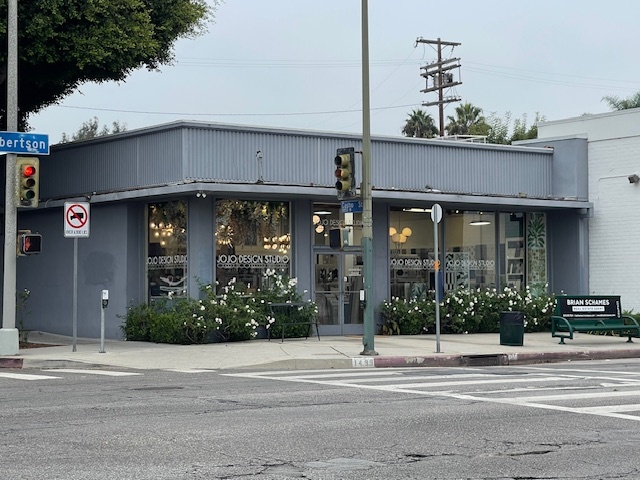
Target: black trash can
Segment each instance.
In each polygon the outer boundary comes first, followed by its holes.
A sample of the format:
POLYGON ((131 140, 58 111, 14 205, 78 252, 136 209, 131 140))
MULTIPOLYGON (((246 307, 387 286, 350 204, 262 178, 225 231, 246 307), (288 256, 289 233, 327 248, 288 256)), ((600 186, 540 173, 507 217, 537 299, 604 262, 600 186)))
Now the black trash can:
POLYGON ((524 313, 516 311, 506 311, 500 313, 500 345, 517 346, 523 346, 524 328, 524 313))

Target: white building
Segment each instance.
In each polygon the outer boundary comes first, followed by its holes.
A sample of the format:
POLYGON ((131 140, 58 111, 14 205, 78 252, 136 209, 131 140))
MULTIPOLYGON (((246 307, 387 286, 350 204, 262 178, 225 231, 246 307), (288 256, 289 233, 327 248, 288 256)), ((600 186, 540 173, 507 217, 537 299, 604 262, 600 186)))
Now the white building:
POLYGON ((593 205, 592 214, 588 221, 589 293, 601 295, 611 294, 621 295, 622 305, 625 310, 640 311, 640 258, 634 240, 640 231, 640 108, 595 115, 585 115, 580 117, 538 124, 538 145, 541 140, 556 140, 560 138, 583 138, 587 140, 588 158, 588 199, 593 205))

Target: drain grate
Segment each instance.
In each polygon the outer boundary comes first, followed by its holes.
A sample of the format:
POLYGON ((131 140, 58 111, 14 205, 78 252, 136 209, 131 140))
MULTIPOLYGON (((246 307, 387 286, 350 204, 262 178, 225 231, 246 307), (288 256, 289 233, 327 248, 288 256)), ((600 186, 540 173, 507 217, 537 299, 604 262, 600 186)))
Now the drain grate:
POLYGON ((462 357, 464 365, 469 366, 497 366, 501 365, 501 361, 502 355, 493 354, 491 355, 467 355, 462 357))

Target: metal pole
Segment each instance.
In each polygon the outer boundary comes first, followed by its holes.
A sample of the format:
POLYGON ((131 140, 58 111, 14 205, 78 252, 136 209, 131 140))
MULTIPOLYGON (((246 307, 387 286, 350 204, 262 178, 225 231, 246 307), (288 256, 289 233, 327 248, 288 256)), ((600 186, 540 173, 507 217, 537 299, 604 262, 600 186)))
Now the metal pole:
POLYGON ((100 348, 99 353, 106 353, 105 350, 105 314, 104 310, 105 310, 101 300, 101 313, 100 334, 100 348))
POLYGON ((72 340, 72 352, 76 352, 77 338, 77 275, 78 253, 78 238, 74 236, 73 269, 73 291, 72 324, 73 337, 72 340))
POLYGON ((436 334, 436 353, 440 353, 440 294, 439 275, 440 271, 439 266, 438 237, 438 222, 434 222, 434 252, 435 260, 434 264, 435 276, 435 297, 436 301, 435 310, 436 334))
MULTIPOLYGON (((15 198, 17 186, 15 171, 16 154, 6 154, 5 207, 4 256, 2 327, 0 331, 0 355, 17 355, 19 350, 19 336, 18 331, 15 327, 16 315, 16 247, 17 225, 17 212, 15 204, 15 198)), ((18 96, 17 92, 18 84, 18 43, 17 0, 8 0, 7 47, 7 111, 7 131, 18 131, 18 96)))
POLYGON ((360 355, 377 355, 374 346, 374 334, 375 326, 372 283, 373 279, 372 230, 372 205, 371 182, 371 154, 370 121, 369 72, 368 27, 368 9, 367 0, 362 0, 362 88, 363 110, 363 142, 362 165, 362 183, 361 190, 363 202, 363 234, 361 244, 363 252, 364 286, 365 295, 363 349, 360 355))

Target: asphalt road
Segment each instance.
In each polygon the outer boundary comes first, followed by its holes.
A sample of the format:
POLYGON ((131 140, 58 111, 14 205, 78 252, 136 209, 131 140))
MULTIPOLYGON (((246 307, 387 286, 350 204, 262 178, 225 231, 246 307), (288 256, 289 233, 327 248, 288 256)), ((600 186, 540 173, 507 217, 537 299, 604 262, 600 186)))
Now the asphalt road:
POLYGON ((208 371, 178 372, 155 370, 0 370, 0 454, 2 479, 251 479, 556 479, 640 479, 640 360, 612 362, 577 362, 520 367, 365 369, 318 371, 208 371))

